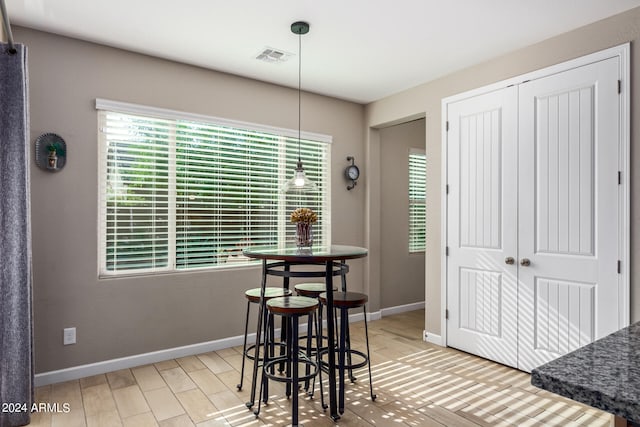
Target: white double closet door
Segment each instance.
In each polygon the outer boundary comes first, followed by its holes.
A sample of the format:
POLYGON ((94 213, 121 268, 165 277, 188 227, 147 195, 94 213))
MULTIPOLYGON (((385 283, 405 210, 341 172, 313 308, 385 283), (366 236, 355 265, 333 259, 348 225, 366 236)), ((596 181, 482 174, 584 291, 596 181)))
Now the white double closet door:
POLYGON ((619 312, 624 299, 619 284, 619 169, 620 111, 618 58, 611 58, 538 79, 447 104, 447 206, 447 345, 527 371, 625 326, 619 312))

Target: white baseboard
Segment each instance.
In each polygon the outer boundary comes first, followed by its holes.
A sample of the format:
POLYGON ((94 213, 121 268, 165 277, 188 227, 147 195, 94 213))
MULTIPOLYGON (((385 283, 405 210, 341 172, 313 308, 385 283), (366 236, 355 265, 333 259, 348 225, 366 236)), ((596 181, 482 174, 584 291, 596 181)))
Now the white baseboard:
MULTIPOLYGON (((382 318, 382 314, 381 310, 376 312, 368 312, 367 315, 367 321, 370 322, 368 321, 378 320, 382 318)), ((362 312, 358 313, 349 315, 349 323, 351 323, 364 320, 364 314, 365 313, 362 312)), ((324 326, 326 327, 326 322, 324 326)))
POLYGON ((413 311, 425 308, 425 303, 423 300, 422 302, 418 302, 394 307, 384 308, 381 311, 381 316, 383 317, 391 315, 403 313, 404 312, 413 311))
MULTIPOLYGON (((35 374, 34 382, 36 387, 73 380, 106 373, 122 369, 126 369, 183 357, 190 356, 242 345, 243 341, 243 335, 216 340, 140 354, 83 365, 35 374)), ((417 309, 424 307, 424 303, 417 303, 419 307, 410 309, 414 304, 384 309, 376 312, 367 313, 367 321, 378 320, 384 316, 417 309)), ((349 316, 350 323, 364 320, 364 313, 360 312, 349 316)), ((255 343, 255 333, 248 335, 247 341, 249 345, 255 343)), ((306 333, 307 323, 300 324, 299 329, 301 333, 306 333)), ((326 328, 326 318, 323 322, 326 328)))
MULTIPOLYGON (((237 346, 243 344, 243 336, 236 336, 227 338, 184 346, 166 349, 114 359, 52 371, 36 374, 34 381, 36 387, 56 383, 68 381, 128 368, 145 365, 182 357, 205 353, 231 347, 237 346)), ((255 333, 248 335, 248 343, 255 343, 255 333)))
POLYGON ((441 336, 436 334, 430 333, 425 330, 426 331, 423 331, 425 341, 442 347, 444 346, 443 341, 441 336))

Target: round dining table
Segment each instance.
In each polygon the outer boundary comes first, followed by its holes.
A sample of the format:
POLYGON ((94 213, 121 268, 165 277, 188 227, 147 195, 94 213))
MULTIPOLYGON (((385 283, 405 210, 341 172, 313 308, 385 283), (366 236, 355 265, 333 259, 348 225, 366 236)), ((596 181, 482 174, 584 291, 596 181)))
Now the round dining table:
MULTIPOLYGON (((263 298, 268 276, 278 276, 283 278, 283 287, 289 289, 289 278, 296 277, 307 278, 320 277, 324 278, 327 296, 327 313, 333 313, 333 276, 340 276, 342 290, 346 291, 346 276, 349 270, 347 260, 367 257, 368 250, 362 247, 342 245, 331 245, 300 248, 293 245, 263 245, 244 248, 243 253, 246 257, 262 260, 261 295, 261 302, 258 317, 258 326, 256 336, 256 349, 260 346, 264 312, 263 298)), ((333 420, 337 421, 344 409, 344 387, 340 387, 340 396, 337 396, 336 377, 336 357, 335 350, 336 334, 334 322, 328 320, 327 325, 328 351, 329 394, 329 403, 330 415, 333 420), (338 408, 338 398, 340 403, 338 408)), ((254 405, 258 364, 254 362, 253 380, 250 401, 246 403, 249 408, 254 405)), ((296 398, 292 404, 297 404, 296 398)))

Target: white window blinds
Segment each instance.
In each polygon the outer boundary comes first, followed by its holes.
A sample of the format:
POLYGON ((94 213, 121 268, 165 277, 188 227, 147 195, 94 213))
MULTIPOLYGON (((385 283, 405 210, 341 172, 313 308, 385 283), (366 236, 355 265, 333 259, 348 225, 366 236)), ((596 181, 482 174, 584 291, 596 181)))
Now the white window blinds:
POLYGON ((424 151, 412 149, 409 154, 409 252, 418 252, 425 251, 426 225, 426 205, 425 201, 426 195, 426 157, 424 151))
POLYGON ((222 266, 249 262, 241 255, 241 249, 249 245, 294 242, 294 227, 289 221, 289 212, 302 205, 311 208, 318 213, 318 222, 314 228, 314 238, 317 244, 326 244, 330 233, 329 174, 330 145, 326 136, 321 140, 302 139, 301 156, 307 175, 318 184, 319 192, 303 198, 281 194, 280 188, 295 168, 298 152, 297 131, 281 130, 199 116, 195 117, 165 110, 149 109, 150 114, 139 114, 143 107, 98 100, 97 104, 99 120, 100 168, 100 208, 99 229, 101 275, 130 274, 222 266))

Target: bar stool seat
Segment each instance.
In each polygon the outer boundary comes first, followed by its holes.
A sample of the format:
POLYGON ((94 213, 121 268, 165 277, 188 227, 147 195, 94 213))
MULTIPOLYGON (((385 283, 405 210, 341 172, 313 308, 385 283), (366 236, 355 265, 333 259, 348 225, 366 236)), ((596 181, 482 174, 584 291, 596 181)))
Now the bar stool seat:
MULTIPOLYGON (((304 296, 312 298, 317 298, 321 293, 326 292, 326 287, 325 283, 299 283, 294 286, 295 292, 296 290, 297 295, 304 296)), ((333 289, 335 292, 338 288, 334 285, 333 289)))
MULTIPOLYGON (((268 396, 268 392, 263 393, 263 387, 268 387, 268 381, 273 380, 286 383, 286 396, 292 395, 292 426, 298 426, 298 390, 300 381, 308 381, 320 373, 318 361, 319 351, 315 353, 316 361, 312 360, 312 355, 308 352, 303 352, 298 344, 299 317, 308 315, 308 323, 315 320, 315 312, 319 305, 318 299, 301 296, 286 296, 271 299, 265 303, 269 314, 269 324, 274 322, 273 315, 283 316, 283 324, 287 321, 287 329, 290 335, 287 339, 287 350, 285 355, 277 357, 272 357, 273 353, 267 350, 271 344, 268 337, 264 344, 265 361, 262 368, 262 380, 258 396, 262 396, 268 396), (285 363, 286 367, 285 376, 276 374, 274 369, 275 365, 285 363), (299 374, 299 363, 311 368, 301 377, 299 374)), ((260 403, 267 403, 266 397, 260 400, 257 410, 253 412, 258 417, 260 410, 260 403)), ((322 382, 320 378, 320 386, 322 394, 322 382)))
MULTIPOLYGON (((277 287, 266 287, 264 295, 265 301, 278 297, 288 296, 292 295, 292 291, 288 289, 277 287)), ((260 303, 260 298, 261 288, 254 288, 246 291, 245 296, 249 302, 256 303, 260 303)))
POLYGON ((300 296, 284 296, 282 297, 274 298, 267 301, 267 308, 271 313, 283 316, 298 316, 308 314, 312 314, 314 310, 318 307, 318 301, 311 298, 300 296))
MULTIPOLYGON (((247 302, 243 348, 243 358, 242 362, 240 383, 236 386, 238 390, 242 389, 244 377, 245 361, 246 359, 255 360, 258 354, 258 362, 262 362, 262 357, 259 356, 259 351, 255 351, 255 344, 251 345, 247 348, 247 341, 249 317, 251 304, 260 304, 261 287, 246 290, 245 295, 247 302)), ((292 295, 292 291, 288 289, 277 287, 266 287, 264 293, 264 298, 265 302, 274 298, 292 295)), ((253 381, 255 384, 255 377, 253 381)))
MULTIPOLYGON (((337 308, 341 308, 350 309, 362 307, 368 302, 368 297, 366 294, 354 292, 335 292, 333 297, 334 307, 337 308)), ((320 299, 323 304, 326 304, 326 292, 324 292, 320 295, 320 299)))

